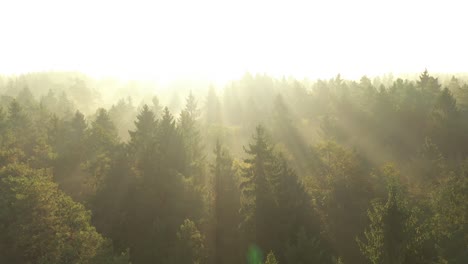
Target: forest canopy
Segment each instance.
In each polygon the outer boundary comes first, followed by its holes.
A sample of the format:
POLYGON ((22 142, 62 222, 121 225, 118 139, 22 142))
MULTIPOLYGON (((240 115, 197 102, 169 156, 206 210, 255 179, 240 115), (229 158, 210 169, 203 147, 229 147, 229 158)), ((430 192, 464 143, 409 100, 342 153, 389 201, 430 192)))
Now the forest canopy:
POLYGON ((44 72, 0 76, 0 263, 196 263, 200 264, 319 263, 393 263, 468 263, 468 75, 435 74, 425 70, 419 75, 363 77, 358 80, 347 80, 338 75, 332 79, 303 80, 248 74, 221 87, 212 84, 183 82, 174 83, 163 89, 151 82, 97 79, 75 72, 44 72))

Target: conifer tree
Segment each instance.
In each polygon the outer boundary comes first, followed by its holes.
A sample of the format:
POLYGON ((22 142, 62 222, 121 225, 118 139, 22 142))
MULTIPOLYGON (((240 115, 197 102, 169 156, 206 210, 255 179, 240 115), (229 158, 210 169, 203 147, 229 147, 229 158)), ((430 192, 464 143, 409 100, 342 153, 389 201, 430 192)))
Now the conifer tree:
POLYGON ((127 256, 117 258, 113 257, 112 247, 108 240, 104 239, 90 224, 90 212, 85 210, 84 206, 75 202, 63 193, 53 181, 49 172, 45 170, 33 170, 22 164, 14 164, 1 168, 0 173, 0 232, 3 234, 0 239, 0 262, 5 263, 122 263, 128 263, 127 256))
POLYGON ((175 259, 171 263, 201 264, 206 263, 206 253, 204 237, 199 231, 196 226, 194 222, 186 218, 177 232, 177 240, 176 247, 173 254, 172 259, 175 259))
POLYGON ((211 167, 211 171, 214 176, 213 181, 213 185, 214 228, 214 247, 213 251, 215 263, 239 263, 239 251, 238 246, 239 242, 238 229, 239 220, 240 195, 234 173, 233 162, 227 150, 217 141, 214 152, 215 156, 215 162, 211 167))
POLYGON ((186 101, 186 105, 184 109, 181 113, 178 122, 178 128, 184 144, 185 149, 185 167, 182 172, 188 176, 193 176, 196 182, 200 183, 204 181, 204 172, 205 174, 204 161, 205 157, 203 153, 202 139, 200 133, 198 120, 200 115, 195 98, 191 92, 190 93, 186 101))
POLYGON ((151 170, 152 166, 150 165, 154 162, 155 156, 157 121, 155 118, 154 114, 147 105, 144 105, 135 122, 135 131, 129 131, 130 136, 130 140, 129 145, 132 152, 136 157, 138 165, 141 170, 151 170))
POLYGON ((266 264, 278 264, 278 261, 277 261, 273 252, 274 251, 270 251, 267 256, 265 263, 266 264))
POLYGON ((411 261, 412 255, 416 254, 418 250, 418 246, 422 241, 417 232, 420 227, 417 210, 409 205, 402 188, 397 181, 398 172, 391 166, 388 166, 383 169, 384 177, 387 177, 388 185, 387 184, 388 192, 386 202, 374 201, 371 208, 368 212, 370 223, 369 227, 364 231, 364 240, 356 239, 359 245, 362 253, 370 262, 375 264, 398 263, 415 263, 411 261))
POLYGON ((221 121, 221 107, 219 99, 213 86, 210 86, 207 97, 206 96, 205 113, 205 118, 207 125, 214 124, 219 124, 221 121))

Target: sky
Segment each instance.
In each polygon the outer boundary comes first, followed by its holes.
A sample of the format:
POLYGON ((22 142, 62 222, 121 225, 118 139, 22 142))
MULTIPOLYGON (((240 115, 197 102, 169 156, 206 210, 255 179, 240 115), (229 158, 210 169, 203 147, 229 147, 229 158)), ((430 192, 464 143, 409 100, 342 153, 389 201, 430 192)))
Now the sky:
POLYGON ((358 0, 295 1, 215 0, 180 1, 96 0, 69 1, 65 0, 1 0, 0 5, 0 74, 16 74, 34 71, 80 71, 97 77, 112 76, 131 79, 171 80, 178 78, 197 78, 221 81, 240 77, 247 72, 254 73, 265 73, 275 76, 292 76, 298 78, 328 78, 339 73, 346 78, 358 78, 363 75, 371 76, 388 73, 422 72, 426 67, 430 72, 468 72, 468 39, 466 15, 468 4, 462 1, 358 0))

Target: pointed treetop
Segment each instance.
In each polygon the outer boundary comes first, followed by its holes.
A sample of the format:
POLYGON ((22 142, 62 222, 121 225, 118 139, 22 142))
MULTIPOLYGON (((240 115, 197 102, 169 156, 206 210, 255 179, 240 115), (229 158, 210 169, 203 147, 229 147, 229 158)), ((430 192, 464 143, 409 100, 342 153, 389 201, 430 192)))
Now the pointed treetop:
POLYGON ((186 111, 190 116, 191 117, 195 119, 198 118, 199 114, 199 112, 197 106, 197 102, 194 96, 193 95, 192 91, 190 91, 189 95, 186 100, 186 105, 184 111, 186 111))
POLYGON ((277 261, 275 256, 273 252, 274 251, 270 251, 267 256, 265 263, 266 264, 278 264, 278 261, 277 261))

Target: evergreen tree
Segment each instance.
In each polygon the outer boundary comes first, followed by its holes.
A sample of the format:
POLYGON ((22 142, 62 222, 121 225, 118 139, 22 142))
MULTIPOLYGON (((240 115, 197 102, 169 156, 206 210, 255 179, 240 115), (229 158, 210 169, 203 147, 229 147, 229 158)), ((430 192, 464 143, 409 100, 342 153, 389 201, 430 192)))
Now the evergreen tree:
POLYGON ((0 170, 0 221, 0 231, 3 235, 0 240, 0 261, 7 263, 116 263, 128 263, 125 256, 118 258, 113 257, 112 248, 108 241, 101 236, 90 224, 90 212, 85 210, 84 206, 75 202, 69 197, 63 194, 53 182, 49 173, 44 170, 33 170, 24 165, 16 164, 5 167, 0 170))
POLYGON ((206 251, 204 243, 204 238, 197 228, 194 222, 186 218, 183 223, 180 227, 177 233, 177 243, 173 255, 174 260, 171 263, 201 264, 206 262, 206 251))
POLYGON ((240 186, 242 195, 241 202, 241 214, 243 218, 241 226, 246 244, 254 243, 262 248, 266 248, 269 239, 267 238, 268 234, 266 223, 268 223, 269 216, 267 212, 271 207, 271 200, 269 200, 270 190, 267 178, 268 171, 272 165, 273 158, 272 147, 266 134, 265 128, 261 125, 256 127, 256 132, 253 137, 253 141, 244 151, 252 157, 244 160, 247 165, 243 173, 243 180, 240 186))
POLYGON ((425 69, 425 70, 420 76, 418 81, 417 82, 417 86, 422 92, 423 98, 425 101, 426 105, 430 106, 433 105, 433 104, 437 97, 440 92, 441 86, 439 83, 438 78, 434 78, 434 77, 429 75, 427 69, 425 69))
POLYGON ((290 241, 287 245, 285 249, 286 263, 295 263, 299 264, 312 263, 331 263, 327 258, 327 253, 323 249, 318 238, 312 238, 308 237, 304 228, 302 228, 297 232, 297 236, 294 243, 290 241))
POLYGON ((92 149, 101 154, 104 151, 109 151, 118 141, 118 137, 116 129, 114 123, 112 122, 108 113, 105 109, 101 108, 97 110, 97 114, 95 119, 92 123, 90 133, 89 143, 92 149))
POLYGON ((448 88, 445 88, 438 97, 432 110, 430 118, 430 130, 428 133, 439 147, 444 155, 460 155, 462 151, 466 153, 465 149, 459 147, 459 142, 462 137, 462 133, 467 129, 463 127, 463 121, 459 117, 459 111, 457 107, 456 102, 448 88))
POLYGON ((235 178, 232 159, 226 149, 222 147, 218 140, 214 151, 215 157, 215 162, 211 167, 211 171, 214 176, 213 181, 214 193, 213 197, 214 209, 214 235, 214 263, 239 263, 239 239, 238 232, 239 216, 238 212, 240 207, 240 195, 235 178))
POLYGON ((207 125, 214 124, 218 124, 222 121, 221 118, 221 107, 219 99, 213 86, 210 86, 206 100, 205 109, 205 118, 207 125))
POLYGON ((309 163, 312 175, 309 188, 317 209, 322 218, 324 232, 338 255, 342 257, 345 262, 358 263, 364 261, 358 252, 358 248, 355 242, 355 238, 364 228, 366 223, 362 220, 368 207, 371 196, 372 183, 368 177, 363 162, 356 153, 349 150, 341 146, 334 142, 323 142, 311 150, 309 163))
POLYGON ((58 114, 57 111, 57 107, 58 101, 55 94, 54 90, 50 89, 49 88, 47 95, 41 97, 40 102, 40 104, 48 109, 53 113, 58 114))
POLYGON ((73 102, 73 101, 70 100, 67 95, 66 92, 62 92, 58 98, 57 111, 57 115, 62 118, 68 119, 68 118, 72 117, 75 110, 75 106, 73 102))
POLYGON ((270 251, 267 256, 265 263, 266 264, 278 264, 278 261, 277 261, 273 252, 274 251, 270 251))
MULTIPOLYGON (((274 153, 272 145, 263 126, 259 125, 253 138, 253 142, 244 150, 251 156, 244 161, 247 165, 243 172, 243 179, 240 186, 241 190, 241 228, 245 245, 254 244, 263 249, 268 248, 282 253, 288 241, 296 241, 294 236, 302 226, 308 236, 314 236, 320 239, 318 231, 318 220, 310 206, 310 198, 298 180, 293 170, 289 168, 284 158, 280 155, 274 153), (268 219, 278 219, 272 222, 268 219)), ((284 253, 279 255, 280 262, 285 258, 284 253)), ((323 261, 326 262, 326 256, 323 261)))
POLYGON ((434 236, 432 243, 437 245, 437 252, 441 259, 449 263, 464 263, 468 261, 468 253, 467 249, 468 241, 468 189, 467 162, 466 160, 461 167, 461 171, 457 173, 449 173, 439 180, 438 186, 433 188, 430 196, 431 216, 431 225, 429 229, 434 236))
POLYGON ((158 165, 164 165, 169 168, 175 169, 181 172, 185 171, 186 158, 186 154, 183 149, 184 145, 180 133, 178 133, 174 118, 166 106, 163 111, 163 115, 159 123, 158 128, 156 134, 157 148, 159 152, 165 154, 161 156, 158 165))
MULTIPOLYGON (((2 107, 0 105, 0 138, 6 130, 7 126, 6 114, 2 107)), ((3 139, 0 139, 0 143, 2 140, 3 139)))
POLYGON ((15 100, 10 103, 9 107, 7 125, 8 129, 11 134, 14 146, 22 149, 28 153, 31 153, 32 149, 32 126, 31 119, 20 104, 15 100))
POLYGON ((357 239, 359 245, 362 253, 371 263, 428 263, 416 261, 419 248, 418 247, 424 238, 419 236, 418 231, 421 227, 421 223, 419 223, 417 210, 409 205, 401 186, 397 182, 398 175, 394 168, 389 166, 384 168, 384 177, 387 177, 388 183, 388 193, 386 203, 375 201, 372 204, 372 209, 368 211, 368 216, 371 223, 364 233, 364 241, 357 239))
POLYGON ((153 96, 152 101, 152 105, 151 109, 154 114, 156 119, 159 119, 161 117, 163 110, 163 108, 160 102, 158 97, 157 96, 153 96))
POLYGON ((93 195, 102 187, 103 180, 108 174, 110 167, 111 159, 110 155, 115 149, 119 141, 117 131, 106 110, 101 108, 97 110, 97 115, 91 126, 87 142, 88 146, 88 150, 87 159, 84 166, 89 174, 85 184, 90 188, 89 192, 93 195))
POLYGON ((155 156, 155 151, 157 124, 154 113, 151 111, 147 105, 144 105, 134 124, 135 124, 135 131, 129 131, 130 137, 131 138, 129 144, 131 150, 136 157, 139 168, 143 170, 147 170, 152 168, 151 164, 153 163, 155 156))
POLYGON ((35 106, 36 102, 35 99, 30 90, 26 85, 19 93, 16 99, 18 102, 26 108, 31 110, 36 107, 35 106))
POLYGON ((200 183, 204 181, 203 177, 205 172, 204 163, 203 147, 201 143, 202 139, 200 135, 199 125, 198 121, 199 115, 199 110, 197 107, 197 103, 191 92, 187 99, 185 109, 181 112, 178 124, 178 128, 184 144, 185 149, 185 168, 182 172, 188 176, 194 177, 196 182, 200 183))

